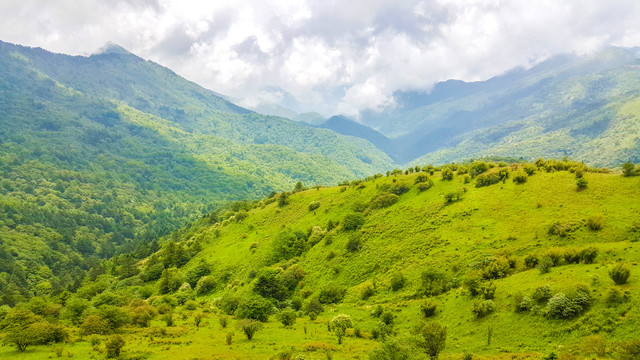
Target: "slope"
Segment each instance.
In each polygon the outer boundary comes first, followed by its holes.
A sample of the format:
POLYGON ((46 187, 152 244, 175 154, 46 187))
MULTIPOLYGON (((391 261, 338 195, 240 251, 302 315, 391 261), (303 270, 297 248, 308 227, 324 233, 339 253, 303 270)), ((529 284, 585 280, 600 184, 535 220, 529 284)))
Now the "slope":
MULTIPOLYGON (((328 188, 298 189, 296 193, 281 194, 226 213, 213 213, 165 239, 163 249, 140 264, 141 274, 113 272, 86 280, 76 296, 90 299, 98 293, 92 304, 98 311, 106 299, 143 298, 129 306, 148 306, 178 315, 175 328, 169 327, 162 336, 160 319, 150 320, 151 328, 124 327, 130 351, 153 359, 201 357, 213 353, 222 358, 264 359, 295 354, 311 358, 360 359, 379 346, 389 346, 399 356, 420 344, 412 331, 424 322, 435 321, 448 327, 443 359, 459 359, 464 353, 480 359, 538 359, 553 352, 566 356, 596 358, 602 347, 602 357, 622 354, 621 342, 640 337, 636 324, 640 315, 637 259, 640 254, 638 204, 629 200, 638 198, 640 177, 626 177, 573 162, 552 160, 528 164, 470 164, 408 169, 328 188), (231 337, 231 347, 225 337, 246 318, 270 312, 279 309, 252 341, 231 337), (353 323, 341 345, 326 324, 339 313, 349 314, 353 323), (617 263, 630 270, 628 282, 617 286, 609 277, 617 263), (284 327, 276 321, 290 307, 296 310, 297 324, 284 327), (207 321, 201 329, 191 324, 198 316, 207 321), (217 325, 221 318, 230 324, 228 329, 217 325), (148 347, 149 341, 164 348, 148 347), (586 181, 586 186, 578 189, 576 184, 586 181)), ((81 353, 92 351, 84 345, 75 349, 81 353)), ((117 258, 108 268, 119 268, 117 258)))

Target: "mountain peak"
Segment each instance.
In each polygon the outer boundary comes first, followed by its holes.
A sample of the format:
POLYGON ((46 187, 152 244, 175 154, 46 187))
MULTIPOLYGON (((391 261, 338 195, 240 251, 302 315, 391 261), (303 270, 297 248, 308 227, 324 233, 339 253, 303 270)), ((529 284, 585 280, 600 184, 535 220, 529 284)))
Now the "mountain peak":
POLYGON ((96 55, 113 54, 127 55, 131 55, 133 54, 121 46, 110 41, 109 41, 103 45, 96 53, 96 55))

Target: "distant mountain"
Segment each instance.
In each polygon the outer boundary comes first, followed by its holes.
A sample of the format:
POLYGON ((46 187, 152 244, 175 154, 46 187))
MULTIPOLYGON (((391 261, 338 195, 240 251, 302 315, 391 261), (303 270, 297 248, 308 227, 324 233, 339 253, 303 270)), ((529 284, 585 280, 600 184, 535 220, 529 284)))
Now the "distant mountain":
MULTIPOLYGON (((55 54, 45 50, 0 42, 0 253, 9 254, 16 262, 10 283, 23 290, 26 283, 30 292, 41 282, 46 287, 74 286, 82 270, 93 266, 97 260, 150 242, 225 201, 260 198, 273 191, 290 190, 299 180, 307 185, 335 183, 381 172, 394 167, 394 162, 385 154, 366 141, 282 118, 258 114, 229 102, 217 94, 182 78, 170 70, 134 55, 114 44, 108 44, 97 53, 88 57, 55 54), (49 277, 36 276, 32 273, 43 266, 50 267, 49 277)), ((9 286, 5 278, 0 275, 0 287, 9 286)), ((151 250, 142 248, 139 255, 151 250)))
POLYGON ((481 82, 468 83, 454 80, 439 83, 429 92, 399 92, 395 94, 396 107, 382 112, 364 112, 360 122, 374 128, 394 140, 397 159, 400 163, 446 163, 480 156, 539 157, 560 157, 567 156, 596 165, 615 166, 627 160, 640 161, 640 62, 637 49, 609 48, 587 57, 567 56, 555 57, 528 70, 516 69, 504 75, 481 82))
POLYGON ((353 136, 365 139, 380 149, 386 152, 389 156, 393 157, 394 147, 394 143, 384 135, 369 127, 352 120, 344 116, 333 116, 316 127, 330 129, 336 132, 344 135, 353 136))
POLYGON ((304 122, 313 125, 317 125, 321 124, 326 121, 325 116, 324 118, 321 114, 314 112, 306 112, 308 113, 303 113, 296 116, 293 120, 301 122, 304 122))

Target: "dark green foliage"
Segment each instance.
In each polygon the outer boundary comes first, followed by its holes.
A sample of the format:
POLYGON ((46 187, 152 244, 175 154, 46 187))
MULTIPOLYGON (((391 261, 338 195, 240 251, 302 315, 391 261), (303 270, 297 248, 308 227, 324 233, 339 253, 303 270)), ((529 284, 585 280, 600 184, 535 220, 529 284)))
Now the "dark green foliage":
POLYGON ((158 289, 161 294, 165 294, 175 292, 183 284, 183 280, 179 272, 176 271, 176 269, 165 269, 162 274, 159 282, 158 283, 158 289))
POLYGON ((531 310, 534 304, 533 300, 529 297, 525 296, 521 296, 516 298, 515 307, 515 311, 518 312, 526 312, 531 310))
POLYGON ((344 298, 347 289, 344 287, 334 283, 330 283, 322 288, 319 294, 318 299, 320 303, 325 304, 339 303, 344 298))
POLYGON ((553 260, 548 256, 544 256, 540 261, 538 265, 538 268, 541 274, 545 274, 549 272, 551 268, 554 264, 553 260))
POLYGON ((396 272, 392 275, 391 279, 390 284, 392 291, 397 291, 403 288, 405 285, 406 280, 404 276, 401 272, 396 272))
POLYGON ((319 299, 320 298, 315 296, 311 298, 310 298, 308 302, 305 307, 305 313, 308 314, 314 313, 315 315, 322 313, 324 310, 322 304, 319 299))
POLYGON ((422 314, 425 318, 428 318, 434 316, 436 312, 438 304, 436 301, 430 299, 426 299, 420 306, 420 310, 422 314))
POLYGON ((290 326, 294 324, 297 317, 296 311, 290 308, 285 308, 277 313, 276 316, 279 321, 286 327, 290 326))
POLYGON ((601 230, 604 224, 604 216, 600 214, 596 214, 591 216, 587 219, 587 226, 590 230, 595 231, 601 230))
POLYGON ((289 201, 289 197, 288 193, 284 192, 280 194, 280 195, 278 198, 278 205, 281 207, 288 205, 289 201))
POLYGON ((368 285, 362 290, 361 294, 361 298, 364 300, 366 300, 368 299, 375 294, 375 291, 373 287, 374 286, 368 285))
POLYGON ((263 297, 268 298, 272 298, 278 300, 284 300, 287 296, 287 289, 280 277, 280 272, 278 269, 268 268, 263 268, 257 275, 253 285, 253 291, 263 297))
POLYGON ((320 202, 318 201, 313 201, 309 203, 308 208, 309 212, 314 211, 320 207, 320 202))
POLYGON ((513 181, 517 184, 522 184, 528 181, 528 175, 526 172, 522 171, 517 171, 513 176, 513 181))
POLYGON ((493 301, 491 300, 478 300, 474 302, 471 312, 474 314, 476 318, 479 318, 484 317, 491 313, 495 310, 495 305, 493 301))
POLYGON ((217 303, 218 308, 220 308, 225 314, 229 315, 233 315, 236 311, 240 302, 240 298, 233 294, 227 293, 220 298, 217 303))
POLYGON ((217 284, 215 280, 212 276, 202 276, 198 281, 196 285, 195 290, 198 295, 203 295, 208 293, 214 290, 215 289, 217 284))
POLYGON ((351 231, 356 230, 362 226, 365 222, 365 219, 363 214, 359 213, 350 213, 345 216, 342 222, 343 229, 346 231, 351 231))
POLYGON ((421 192, 425 191, 431 188, 434 184, 432 180, 430 179, 427 180, 427 181, 419 183, 416 188, 417 188, 418 191, 421 192))
POLYGON ((609 277, 613 280, 616 285, 621 285, 626 284, 630 276, 631 272, 630 268, 627 264, 619 263, 612 267, 609 271, 609 277))
POLYGON ((382 193, 373 198, 369 204, 370 209, 376 209, 385 208, 390 206, 398 202, 399 196, 394 194, 388 193, 382 193))
POLYGON ((422 338, 418 345, 429 356, 431 360, 437 359, 439 353, 444 349, 446 342, 446 327, 435 322, 429 322, 420 328, 418 333, 422 338))
POLYGON ((481 161, 474 161, 471 165, 469 170, 470 176, 475 177, 485 172, 489 169, 489 165, 485 162, 481 161))
POLYGON ((241 299, 238 305, 236 312, 236 317, 240 319, 252 319, 264 322, 268 321, 268 317, 272 314, 273 305, 267 300, 261 297, 251 296, 253 297, 249 297, 241 299))
POLYGON ((454 192, 450 192, 444 195, 444 199, 446 204, 449 204, 462 199, 463 193, 462 191, 452 191, 454 192))
POLYGON ((524 259, 525 266, 529 269, 534 268, 538 265, 539 261, 539 259, 536 255, 532 254, 527 254, 524 259))
POLYGON ((635 360, 640 359, 640 339, 633 339, 623 342, 618 345, 618 352, 619 360, 635 360))
POLYGON ((369 360, 410 360, 419 359, 422 354, 420 352, 417 347, 418 339, 410 338, 391 338, 381 344, 380 347, 372 351, 369 355, 369 360))
POLYGON ((447 291, 451 288, 451 280, 449 276, 444 272, 437 269, 429 268, 431 269, 424 270, 421 275, 422 287, 422 291, 425 295, 430 296, 438 295, 447 291))
POLYGON ((107 359, 117 358, 120 354, 121 351, 125 344, 124 340, 119 336, 121 335, 115 335, 109 339, 106 344, 107 354, 107 359))
POLYGON ((453 171, 449 168, 446 168, 442 170, 442 179, 445 180, 452 180, 454 176, 454 175, 453 171))
POLYGON ((306 233, 299 231, 292 231, 288 229, 283 229, 276 237, 272 244, 272 261, 277 262, 281 260, 287 260, 300 255, 308 248, 306 243, 308 236, 306 233))
POLYGON ((537 168, 535 165, 531 164, 527 164, 523 166, 523 171, 529 176, 531 176, 536 172, 537 168))
POLYGON ((583 177, 581 177, 576 180, 576 187, 577 191, 581 191, 587 188, 588 187, 588 183, 586 179, 583 177))
POLYGON ((355 252, 361 249, 362 247, 362 236, 359 232, 354 234, 350 235, 348 240, 346 246, 347 251, 351 252, 355 252))
POLYGON ((532 299, 538 303, 543 304, 541 303, 546 303, 553 295, 551 288, 547 285, 537 287, 532 294, 532 299))
POLYGON ((570 319, 576 317, 587 309, 591 303, 591 299, 588 290, 578 289, 578 290, 568 294, 560 293, 556 294, 549 299, 545 311, 546 316, 556 319, 570 319))
POLYGON ((487 186, 498 183, 502 181, 504 182, 509 176, 509 169, 503 168, 496 172, 492 172, 479 175, 476 178, 476 187, 480 187, 487 186))
POLYGON ((238 323, 238 327, 243 331, 248 340, 252 340, 256 332, 262 329, 263 326, 262 323, 251 319, 247 319, 238 323))
POLYGON ((483 298, 487 300, 493 299, 495 295, 496 287, 492 282, 487 282, 482 284, 480 288, 478 293, 483 298))
POLYGON ((149 282, 157 280, 160 278, 165 268, 163 263, 155 263, 155 264, 147 266, 144 271, 140 274, 141 279, 146 282, 149 282))
POLYGON ((636 168, 634 164, 628 161, 622 165, 623 175, 623 176, 627 177, 635 175, 635 168, 636 168))
POLYGON ((389 191, 393 194, 397 195, 398 196, 402 195, 408 192, 410 189, 409 187, 403 184, 399 184, 401 185, 395 185, 390 187, 389 191))
POLYGON ((229 319, 227 317, 223 316, 219 318, 219 323, 221 327, 222 328, 226 328, 228 324, 229 319))

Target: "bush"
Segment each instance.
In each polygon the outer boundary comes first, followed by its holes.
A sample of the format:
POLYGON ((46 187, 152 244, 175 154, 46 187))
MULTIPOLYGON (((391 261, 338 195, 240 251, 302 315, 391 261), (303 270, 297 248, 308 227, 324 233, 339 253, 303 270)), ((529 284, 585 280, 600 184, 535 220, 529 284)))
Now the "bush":
POLYGON ((475 318, 480 318, 485 316, 491 313, 495 310, 495 305, 493 301, 491 300, 479 300, 475 302, 472 308, 472 313, 477 317, 475 318))
POLYGON ((640 359, 640 339, 633 339, 619 344, 618 348, 618 352, 619 360, 635 360, 640 359))
POLYGON ((526 172, 522 171, 518 171, 513 175, 513 179, 514 183, 518 184, 522 184, 528 181, 528 175, 526 172))
POLYGON ((526 297, 523 297, 517 301, 516 306, 516 312, 523 312, 530 311, 532 308, 534 304, 533 300, 529 297, 524 296, 526 297))
POLYGON ((231 294, 226 294, 221 297, 217 303, 217 307, 221 309, 225 314, 229 315, 233 315, 237 310, 240 299, 239 297, 231 294))
POLYGON ((331 283, 322 288, 319 294, 318 299, 320 303, 324 304, 339 303, 344 297, 346 293, 346 288, 336 284, 331 283))
POLYGON ((352 214, 347 214, 344 219, 342 225, 344 230, 349 231, 357 230, 360 227, 365 223, 365 219, 363 215, 359 213, 350 213, 352 214))
POLYGON ((627 283, 631 270, 629 266, 625 264, 619 263, 609 270, 609 277, 614 281, 616 285, 622 285, 627 283))
POLYGON ((566 296, 564 293, 559 293, 550 298, 545 309, 545 313, 548 317, 556 319, 571 319, 578 315, 587 309, 591 302, 591 298, 588 292, 580 289, 566 296))
POLYGON ((524 164, 523 171, 529 176, 530 176, 534 174, 536 172, 537 168, 535 165, 531 164, 526 164, 525 166, 524 164))
POLYGON ((583 177, 576 179, 576 189, 577 191, 581 191, 587 188, 588 187, 588 183, 586 179, 583 177))
POLYGON ((428 299, 420 305, 420 310, 422 314, 425 318, 428 318, 434 316, 436 312, 438 304, 433 300, 428 299))
POLYGON ((228 324, 229 319, 227 317, 223 316, 219 318, 219 323, 221 327, 222 328, 226 328, 228 324))
POLYGON ((614 305, 626 302, 629 298, 628 294, 624 293, 618 289, 614 287, 607 292, 606 299, 607 304, 612 305, 614 305))
POLYGON ((595 231, 602 229, 604 222, 604 216, 600 214, 596 214, 591 216, 587 219, 587 226, 590 230, 595 231))
POLYGON ((444 349, 446 341, 446 327, 435 322, 431 322, 426 324, 420 329, 419 334, 422 338, 423 341, 420 341, 418 344, 426 353, 431 359, 436 359, 439 353, 444 349))
POLYGON ((438 295, 449 290, 450 283, 449 278, 446 273, 436 269, 428 269, 423 271, 421 275, 422 285, 422 290, 425 295, 430 296, 438 295))
POLYGON ((544 285, 539 287, 535 289, 532 295, 532 299, 538 303, 543 304, 541 303, 546 303, 553 295, 551 288, 547 285, 544 285))
POLYGON ((416 187, 419 192, 421 192, 425 191, 429 189, 434 185, 432 180, 430 178, 428 181, 420 183, 416 187))
POLYGON ((212 291, 216 288, 216 283, 215 279, 211 276, 202 276, 198 281, 196 285, 195 290, 198 295, 203 295, 208 293, 212 291))
POLYGON ((238 323, 238 327, 243 331, 248 340, 252 340, 256 332, 262 329, 263 326, 262 323, 252 319, 247 319, 238 323))
POLYGON ((346 329, 353 327, 352 321, 349 315, 343 314, 339 314, 334 317, 330 320, 330 325, 333 329, 338 339, 338 344, 342 344, 342 339, 346 333, 346 329))
POLYGON ((447 168, 442 170, 442 179, 445 180, 452 180, 454 175, 453 171, 449 168, 447 168))
POLYGON ((385 208, 391 206, 399 201, 399 196, 394 194, 388 193, 383 193, 385 194, 380 194, 373 198, 368 206, 372 209, 376 209, 385 208))
POLYGON ((313 313, 316 315, 322 313, 324 310, 322 305, 318 297, 312 297, 306 305, 304 310, 306 314, 309 314, 313 313))
POLYGON ((309 203, 308 207, 308 211, 314 211, 320 207, 320 202, 316 201, 313 201, 309 203))
POLYGON ((390 284, 391 286, 392 291, 397 291, 403 288, 405 284, 406 280, 404 276, 401 272, 397 272, 392 275, 390 284))
POLYGON ((525 266, 529 269, 535 268, 538 264, 539 263, 539 259, 536 255, 532 254, 527 254, 524 259, 525 266))
POLYGON ((109 358, 116 358, 120 356, 121 351, 125 344, 125 341, 118 335, 116 335, 110 339, 106 344, 106 357, 109 358))
POLYGON ((496 289, 496 285, 491 282, 487 283, 483 283, 479 290, 479 294, 486 300, 494 299, 496 289))
POLYGON ((361 239, 361 235, 357 233, 351 235, 348 240, 346 246, 347 251, 351 252, 355 252, 361 249, 362 245, 361 239))
POLYGON ((279 321, 286 327, 290 326, 294 324, 297 317, 296 313, 293 309, 289 308, 284 308, 286 309, 281 310, 276 316, 279 321))
POLYGON ((372 286, 371 285, 367 285, 363 290, 361 294, 361 298, 364 300, 366 300, 375 294, 375 292, 372 286))
POLYGON ((554 264, 553 260, 548 256, 544 256, 540 261, 538 265, 538 267, 540 274, 545 274, 549 272, 551 268, 554 264))
POLYGON ((236 313, 236 317, 240 319, 250 319, 257 320, 263 322, 267 322, 269 317, 272 312, 272 304, 267 300, 261 297, 256 296, 252 296, 241 300, 238 306, 236 313))
POLYGON ((587 247, 589 248, 582 249, 580 252, 580 258, 582 262, 586 264, 590 264, 594 263, 598 253, 598 249, 594 247, 587 247))
POLYGON ((450 192, 444 195, 445 203, 447 204, 452 203, 456 201, 458 201, 462 199, 463 192, 461 191, 453 191, 455 192, 450 192))

